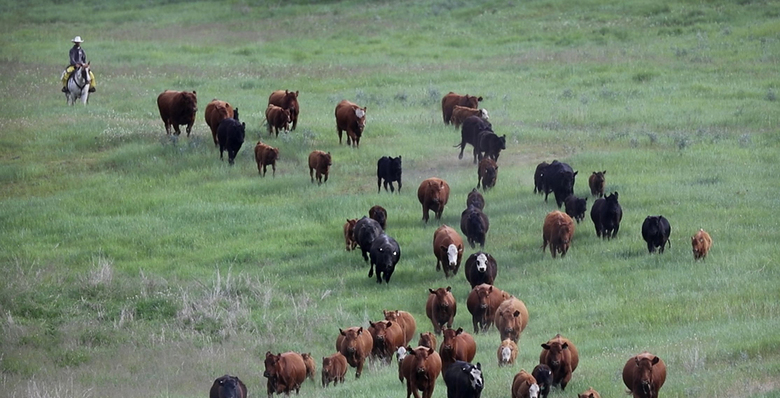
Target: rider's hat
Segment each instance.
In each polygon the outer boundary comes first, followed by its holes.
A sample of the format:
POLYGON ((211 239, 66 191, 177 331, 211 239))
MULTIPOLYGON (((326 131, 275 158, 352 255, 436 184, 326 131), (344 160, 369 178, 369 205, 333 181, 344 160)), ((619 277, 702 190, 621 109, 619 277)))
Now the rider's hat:
POLYGON ((83 41, 80 36, 76 36, 72 41, 72 42, 77 43, 82 43, 83 41))

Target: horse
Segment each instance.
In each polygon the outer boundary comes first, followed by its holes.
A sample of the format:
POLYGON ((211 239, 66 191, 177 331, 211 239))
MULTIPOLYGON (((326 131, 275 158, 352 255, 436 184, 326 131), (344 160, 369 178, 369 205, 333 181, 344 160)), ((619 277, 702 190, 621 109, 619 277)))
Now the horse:
POLYGON ((87 105, 89 94, 89 87, 91 82, 90 73, 90 63, 85 64, 79 64, 69 77, 67 83, 66 99, 68 104, 72 106, 79 98, 84 105, 87 105))

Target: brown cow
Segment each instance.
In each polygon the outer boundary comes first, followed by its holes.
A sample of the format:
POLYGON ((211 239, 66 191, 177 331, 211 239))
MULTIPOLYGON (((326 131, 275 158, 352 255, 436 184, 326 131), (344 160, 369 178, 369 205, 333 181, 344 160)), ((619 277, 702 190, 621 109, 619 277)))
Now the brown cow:
POLYGON ((476 344, 474 338, 466 332, 465 333, 461 327, 456 330, 452 329, 445 329, 443 332, 443 340, 440 346, 439 351, 442 361, 442 368, 445 370, 453 363, 458 360, 466 362, 471 362, 476 353, 476 344))
POLYGON ((298 91, 293 92, 288 90, 278 90, 273 92, 269 97, 268 103, 274 105, 281 107, 289 112, 291 118, 292 124, 291 130, 295 130, 297 126, 298 117, 300 110, 298 100, 298 91))
POLYGON ((404 341, 403 346, 407 346, 414 336, 416 329, 416 322, 413 316, 408 312, 400 310, 383 310, 383 314, 386 320, 396 322, 399 324, 404 333, 404 341))
POLYGON ((220 122, 224 119, 234 117, 234 109, 230 104, 224 101, 214 99, 208 103, 204 111, 205 117, 205 121, 211 130, 215 146, 218 145, 217 130, 220 122))
POLYGON ((306 366, 302 357, 299 353, 291 351, 275 355, 268 351, 265 358, 265 368, 264 377, 268 378, 267 387, 268 395, 270 398, 273 392, 278 394, 285 393, 287 396, 293 390, 299 393, 300 388, 306 377, 306 366))
POLYGON ((480 329, 486 333, 494 321, 495 313, 502 302, 510 298, 510 294, 505 292, 500 289, 488 284, 479 284, 472 289, 467 298, 467 306, 469 311, 472 315, 472 320, 474 329, 474 333, 478 333, 480 329))
POLYGON ((347 219, 344 225, 343 229, 345 241, 346 251, 354 250, 357 246, 357 242, 354 238, 354 228, 357 222, 357 219, 347 219))
POLYGON ((387 213, 386 209, 379 205, 375 205, 370 208, 368 212, 369 218, 376 220, 384 231, 386 228, 387 213))
POLYGON ((485 157, 479 162, 478 169, 478 188, 481 186, 483 190, 489 189, 495 186, 497 179, 497 174, 498 166, 493 158, 485 157))
POLYGON ((431 398, 435 388, 436 380, 440 375, 442 368, 442 361, 439 355, 434 348, 419 346, 415 348, 407 346, 407 354, 400 366, 399 379, 402 383, 406 378, 407 392, 407 398, 414 394, 415 398, 420 398, 418 390, 423 392, 422 398, 431 398))
POLYGON ((373 346, 373 338, 368 330, 361 327, 351 327, 345 330, 339 329, 340 334, 337 338, 336 344, 336 348, 341 354, 345 356, 350 366, 356 368, 356 378, 359 378, 362 373, 364 363, 367 356, 372 352, 373 346))
POLYGON ((420 337, 418 343, 419 346, 423 346, 436 349, 438 346, 437 338, 433 333, 429 332, 420 333, 420 337))
POLYGON ((646 351, 630 358, 624 366, 622 375, 624 383, 629 389, 628 393, 635 398, 657 398, 660 389, 664 384, 666 376, 666 367, 664 362, 658 357, 646 351))
POLYGON ((545 218, 543 228, 543 243, 542 250, 544 252, 549 242, 552 257, 555 258, 557 253, 561 253, 561 257, 565 256, 570 246, 575 227, 573 221, 570 216, 563 212, 556 210, 549 213, 545 218))
POLYGON ((167 136, 171 134, 171 127, 172 125, 176 136, 180 135, 179 125, 187 125, 186 132, 189 138, 195 120, 197 109, 197 98, 196 91, 189 92, 183 91, 166 90, 158 96, 157 101, 159 111, 162 121, 164 122, 167 136))
POLYGON ((577 349, 571 341, 558 334, 554 338, 541 345, 543 349, 540 355, 539 363, 546 365, 550 368, 553 377, 551 385, 560 384, 562 392, 571 379, 573 371, 577 368, 579 358, 577 349))
POLYGON ((322 386, 327 387, 332 380, 335 386, 339 382, 344 383, 345 376, 348 366, 346 358, 345 356, 338 352, 330 356, 322 358, 322 386))
POLYGON ((289 125, 291 121, 291 117, 289 111, 273 104, 269 104, 265 112, 265 114, 267 125, 267 129, 269 136, 275 132, 275 136, 278 137, 279 131, 281 128, 285 133, 289 131, 289 125))
POLYGON ((487 110, 456 105, 453 109, 450 121, 456 128, 459 128, 463 122, 467 117, 474 116, 479 117, 484 120, 489 120, 489 115, 487 110))
POLYGON ((599 393, 591 387, 589 387, 589 389, 579 394, 578 393, 578 398, 601 398, 599 393))
POLYGON ((266 173, 268 164, 272 166, 272 176, 275 177, 275 163, 279 156, 279 149, 258 141, 254 149, 255 158, 257 165, 259 175, 260 174, 264 177, 266 173))
POLYGON ((441 334, 443 325, 447 324, 447 328, 451 328, 456 312, 456 302, 451 292, 451 286, 445 288, 429 289, 429 296, 426 305, 426 315, 432 322, 435 334, 441 334))
POLYGON ((359 142, 366 124, 366 107, 361 108, 358 105, 346 100, 342 100, 335 108, 335 115, 340 145, 342 141, 342 132, 346 130, 347 136, 347 145, 353 145, 359 148, 359 142))
POLYGON ((593 196, 598 196, 599 198, 604 196, 605 178, 606 170, 598 172, 594 171, 589 178, 589 185, 591 192, 593 196))
POLYGON ((442 111, 444 124, 450 124, 453 112, 456 105, 472 108, 478 108, 479 102, 483 100, 482 96, 477 97, 466 95, 462 96, 450 91, 449 93, 442 98, 442 111))
POLYGON ((443 223, 434 233, 433 238, 433 253, 437 259, 436 270, 438 271, 443 268, 446 278, 450 278, 450 274, 456 275, 461 263, 464 247, 462 239, 457 231, 443 223))
POLYGON ((236 376, 231 376, 227 374, 216 379, 215 380, 210 390, 209 398, 246 398, 247 394, 247 389, 244 383, 236 376))
POLYGON ((511 398, 538 398, 540 389, 534 377, 522 368, 514 377, 511 389, 511 398))
POLYGON ((442 179, 433 177, 425 180, 420 184, 417 193, 418 199, 422 206, 423 216, 423 220, 427 223, 429 219, 429 210, 434 212, 435 218, 439 220, 447 203, 450 190, 449 185, 442 179))
POLYGON ((404 342, 405 337, 404 332, 398 322, 384 320, 376 322, 369 322, 370 326, 368 330, 373 339, 373 345, 371 353, 373 358, 379 359, 389 363, 398 348, 405 345, 404 342))
POLYGON ((311 353, 301 353, 302 358, 304 362, 306 369, 306 373, 307 377, 311 379, 313 383, 316 371, 316 365, 314 359, 311 355, 311 353))
POLYGON ((712 239, 708 233, 704 230, 700 229, 695 235, 691 237, 692 249, 695 260, 705 259, 712 245, 712 239))
POLYGON ((497 357, 499 366, 513 365, 514 364, 518 354, 518 347, 516 343, 510 339, 506 339, 502 341, 497 350, 497 357))
POLYGON ((314 150, 309 155, 308 161, 309 165, 311 182, 314 183, 314 172, 316 169, 316 176, 318 185, 322 184, 324 175, 324 182, 327 182, 329 173, 330 166, 332 165, 332 160, 330 152, 326 152, 318 150, 314 150))
POLYGON ((510 298, 502 302, 496 311, 495 318, 495 323, 500 332, 501 340, 509 338, 514 341, 518 342, 520 335, 527 325, 528 321, 528 311, 523 301, 511 296, 510 298))

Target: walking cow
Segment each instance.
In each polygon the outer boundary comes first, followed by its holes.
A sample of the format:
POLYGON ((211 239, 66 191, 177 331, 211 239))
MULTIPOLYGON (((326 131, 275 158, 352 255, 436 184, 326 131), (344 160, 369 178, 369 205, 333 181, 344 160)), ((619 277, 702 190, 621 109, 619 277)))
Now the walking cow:
POLYGON ((278 90, 273 92, 269 97, 268 104, 271 105, 275 105, 284 109, 289 113, 292 124, 291 130, 296 130, 300 109, 298 101, 298 91, 293 92, 288 90, 278 90))
POLYGON ((669 239, 671 231, 671 227, 667 219, 661 215, 657 216, 648 216, 644 221, 642 227, 642 237, 646 242, 649 253, 653 253, 658 248, 659 253, 663 253, 667 243, 671 246, 669 239))
POLYGON ((171 127, 173 127, 176 136, 180 135, 180 125, 187 125, 186 132, 189 138, 195 119, 197 110, 197 96, 196 91, 189 92, 183 91, 166 90, 158 96, 157 101, 159 112, 164 123, 167 136, 171 134, 171 127))
POLYGON ((447 203, 450 190, 449 186, 446 181, 435 177, 424 180, 420 185, 417 192, 418 199, 422 206, 423 215, 422 219, 427 223, 429 219, 429 211, 433 211, 436 219, 439 220, 447 203))
POLYGON ((394 192, 393 182, 397 180, 399 195, 402 184, 402 157, 400 156, 394 158, 386 156, 384 156, 377 161, 377 193, 379 193, 382 182, 384 179, 384 188, 387 192, 389 184, 390 193, 394 192))
POLYGON ((310 178, 312 183, 314 182, 314 172, 316 169, 316 176, 318 185, 322 184, 324 175, 324 182, 327 182, 329 174, 329 170, 332 163, 332 158, 330 152, 326 152, 318 150, 315 150, 310 153, 308 158, 310 178))
POLYGON ((443 119, 445 125, 450 124, 453 112, 456 105, 472 108, 478 108, 479 102, 483 100, 482 96, 478 97, 467 95, 460 95, 453 92, 450 92, 443 97, 441 102, 443 119))
POLYGON ((354 147, 359 147, 359 142, 363 132, 366 122, 366 107, 362 108, 356 104, 346 100, 342 100, 335 108, 335 115, 340 145, 342 141, 342 132, 346 131, 347 137, 347 145, 354 145, 354 147))
POLYGON ((664 362, 658 357, 650 353, 645 351, 628 359, 623 369, 622 376, 624 382, 633 398, 657 398, 659 390, 663 386, 666 376, 666 367, 664 362))

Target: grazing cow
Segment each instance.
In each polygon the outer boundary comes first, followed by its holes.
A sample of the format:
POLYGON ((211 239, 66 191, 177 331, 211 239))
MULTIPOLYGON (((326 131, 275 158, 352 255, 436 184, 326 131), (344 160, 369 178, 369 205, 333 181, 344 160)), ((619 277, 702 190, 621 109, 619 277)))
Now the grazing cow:
POLYGON ((708 233, 704 230, 700 229, 695 235, 691 237, 692 249, 695 260, 705 259, 712 245, 712 239, 708 233))
POLYGON ((501 303, 495 313, 495 323, 500 333, 501 340, 509 338, 517 343, 522 332, 528 324, 528 312, 524 302, 514 297, 510 297, 501 303))
POLYGON ((486 235, 489 230, 489 218, 483 211, 476 207, 470 206, 462 212, 460 226, 462 231, 467 238, 468 242, 472 248, 475 248, 475 244, 479 243, 480 247, 484 249, 486 235))
POLYGON ((220 147, 220 159, 222 160, 224 151, 228 152, 229 165, 233 165, 237 153, 243 144, 245 137, 245 123, 241 123, 235 119, 229 118, 228 119, 224 119, 220 122, 217 130, 219 149, 220 147))
POLYGON ((590 189, 593 196, 602 197, 604 196, 605 176, 606 170, 602 171, 594 171, 588 180, 590 189))
POLYGON ((413 316, 408 312, 400 310, 383 310, 383 314, 386 320, 398 323, 404 333, 404 341, 402 345, 407 346, 414 336, 416 329, 416 322, 413 316))
POLYGON ((497 161, 500 154, 500 151, 506 149, 506 135, 498 136, 493 131, 481 131, 477 138, 477 144, 474 150, 477 157, 475 160, 475 164, 478 158, 480 161, 484 158, 490 158, 497 161))
POLYGON ((361 327, 350 327, 345 330, 339 329, 339 335, 336 342, 336 349, 346 358, 349 365, 356 368, 356 379, 361 376, 365 360, 373 349, 373 338, 368 330, 361 327))
POLYGON ((447 398, 480 398, 484 385, 484 381, 481 369, 481 364, 478 362, 475 366, 465 361, 456 361, 449 367, 445 367, 443 378, 447 387, 447 398))
POLYGON ((329 386, 331 380, 334 384, 334 387, 339 382, 344 383, 345 376, 348 366, 347 361, 345 356, 338 352, 330 356, 322 358, 322 388, 329 386))
POLYGON ((274 133, 277 138, 281 128, 285 133, 289 131, 289 125, 291 122, 291 116, 289 110, 283 108, 272 104, 269 104, 265 112, 265 117, 266 117, 268 136, 274 133))
POLYGON ((268 103, 278 106, 288 111, 290 115, 292 123, 292 127, 291 130, 295 130, 297 126, 297 123, 300 110, 298 100, 298 91, 293 92, 288 90, 276 90, 270 95, 268 103))
POLYGON ((459 159, 462 159, 466 144, 470 144, 474 149, 474 163, 477 164, 477 147, 479 143, 478 137, 482 132, 487 131, 492 132, 492 125, 487 121, 475 116, 472 116, 465 119, 461 128, 461 142, 453 147, 460 147, 459 159))
POLYGON ((628 393, 635 398, 657 398, 660 389, 664 384, 666 376, 666 367, 664 362, 658 357, 646 351, 629 358, 623 369, 622 376, 624 383, 629 389, 628 393))
POLYGON ((473 188, 471 192, 468 194, 466 202, 466 207, 473 205, 483 211, 485 205, 484 196, 476 189, 478 188, 473 188))
POLYGON ((354 241, 360 246, 364 260, 368 263, 369 259, 368 253, 375 239, 383 233, 383 231, 380 225, 377 221, 366 216, 365 216, 356 222, 354 229, 354 241))
POLYGON ((318 150, 314 150, 309 155, 308 159, 311 182, 314 183, 314 172, 316 169, 316 177, 319 186, 323 181, 323 175, 324 177, 324 182, 327 182, 329 174, 329 170, 332 163, 332 158, 330 152, 326 152, 318 150))
POLYGON ((339 136, 339 145, 342 141, 342 132, 346 131, 347 137, 347 146, 353 145, 359 148, 359 142, 366 124, 366 113, 367 107, 362 108, 355 104, 346 100, 342 100, 335 108, 335 114, 338 134, 339 136))
POLYGON ((450 92, 442 98, 442 111, 444 124, 450 124, 454 108, 458 105, 471 108, 478 108, 479 102, 483 100, 482 96, 478 97, 466 95, 461 96, 453 92, 450 92))
POLYGON ((473 288, 480 284, 487 284, 492 285, 497 275, 497 263, 493 256, 488 253, 480 251, 479 252, 471 254, 466 261, 464 273, 473 290, 473 288))
POLYGON ((402 383, 406 378, 407 394, 407 398, 414 394, 415 398, 420 398, 418 391, 422 391, 422 398, 431 398, 435 388, 436 380, 440 375, 442 367, 442 362, 440 356, 433 348, 420 346, 415 348, 406 347, 407 353, 400 366, 399 379, 402 383))
POLYGON ((462 239, 458 233, 452 228, 443 223, 434 233, 433 238, 433 253, 437 260, 436 267, 436 271, 443 269, 446 278, 450 278, 450 274, 456 275, 461 263, 464 248, 462 239))
POLYGON ((385 209, 379 205, 375 205, 370 208, 368 213, 369 217, 377 221, 380 225, 383 230, 386 229, 386 225, 387 213, 385 209))
POLYGON ((619 230, 620 223, 622 219, 622 208, 618 201, 618 191, 607 196, 597 199, 594 203, 591 209, 591 218, 594 224, 597 236, 603 239, 610 239, 615 237, 619 230))
POLYGON ((538 164, 534 174, 534 193, 542 194, 543 193, 547 193, 544 183, 544 170, 550 165, 546 162, 542 162, 538 164))
POLYGON ((456 314, 457 306, 455 299, 451 292, 451 286, 445 288, 429 289, 429 296, 426 303, 426 315, 432 322, 435 334, 441 334, 443 326, 446 323, 448 328, 451 328, 454 318, 456 314))
POLYGON ((435 349, 438 347, 437 337, 431 332, 424 332, 426 333, 421 333, 418 342, 418 346, 423 346, 435 349))
POLYGON ((551 386, 560 384, 562 392, 571 379, 573 371, 577 368, 579 359, 578 355, 578 351, 573 343, 559 334, 553 338, 540 346, 543 348, 540 355, 539 363, 546 365, 550 368, 553 376, 551 386))
POLYGON ((236 376, 231 376, 227 374, 216 379, 215 380, 210 390, 209 398, 246 398, 247 394, 247 389, 244 383, 236 376))
POLYGON ((205 116, 205 120, 212 133, 214 145, 218 146, 217 129, 220 122, 225 119, 234 117, 234 110, 230 104, 224 101, 214 99, 207 104, 204 112, 205 116))
POLYGON ((474 329, 474 334, 478 333, 480 329, 486 333, 494 321, 496 312, 501 303, 510 298, 509 294, 496 287, 486 284, 480 284, 472 289, 467 298, 467 307, 472 316, 472 321, 474 329))
POLYGON ((567 197, 564 202, 565 206, 565 210, 566 214, 575 219, 578 224, 584 219, 587 208, 587 198, 579 198, 572 194, 567 197))
POLYGON ((453 109, 451 119, 451 123, 454 127, 459 128, 462 124, 465 119, 471 116, 479 117, 484 120, 489 120, 489 115, 487 110, 456 105, 453 109))
POLYGON ((268 379, 267 386, 269 398, 274 392, 280 394, 285 393, 287 396, 293 390, 299 393, 300 388, 306 377, 306 366, 301 355, 299 353, 291 351, 275 355, 268 351, 265 358, 265 371, 263 375, 268 379))
POLYGON ((357 246, 357 242, 354 238, 354 232, 355 226, 357 222, 357 219, 347 219, 344 225, 343 229, 345 241, 346 251, 354 250, 357 246))
POLYGON ((180 125, 187 125, 186 130, 187 136, 189 137, 195 120, 197 109, 197 98, 196 91, 189 92, 183 91, 166 90, 158 96, 157 101, 159 113, 161 118, 164 123, 167 136, 171 134, 171 127, 173 127, 176 136, 180 135, 180 125))
POLYGON ((565 213, 556 210, 549 213, 545 218, 543 228, 543 243, 542 250, 544 252, 549 242, 551 255, 554 259, 557 253, 561 253, 561 257, 565 256, 570 246, 572 237, 575 229, 573 220, 565 213))
POLYGON ((394 158, 386 156, 382 156, 377 163, 377 192, 379 194, 383 179, 384 181, 384 188, 387 192, 389 184, 390 193, 394 192, 393 181, 397 181, 399 194, 402 186, 402 157, 400 156, 394 158))
POLYGON ((542 398, 546 398, 549 393, 553 378, 552 372, 549 366, 544 364, 540 364, 535 366, 532 372, 532 376, 536 379, 537 384, 539 387, 539 396, 542 398))
POLYGON ((443 368, 445 370, 454 362, 458 360, 469 362, 473 359, 476 353, 476 344, 474 338, 468 333, 459 328, 457 330, 448 328, 443 331, 443 340, 440 346, 439 351, 442 360, 443 368))
POLYGON ((314 359, 311 355, 311 353, 301 353, 302 358, 304 362, 306 369, 306 373, 307 377, 311 379, 312 383, 316 381, 314 379, 316 370, 316 365, 314 359))
POLYGON ((422 206, 423 215, 422 219, 427 223, 429 219, 429 211, 433 211, 436 219, 440 220, 449 196, 450 189, 448 183, 442 179, 433 177, 423 181, 418 188, 417 194, 418 199, 422 206))
POLYGON ((578 393, 578 398, 601 398, 599 393, 591 387, 589 387, 589 389, 579 394, 578 393))
POLYGON ((276 161, 279 157, 279 149, 258 141, 254 149, 256 164, 257 162, 258 173, 264 177, 266 173, 268 164, 272 166, 272 176, 275 177, 275 167, 276 161))
POLYGON ((518 353, 518 348, 516 343, 510 339, 506 339, 502 341, 497 350, 497 356, 498 364, 500 367, 514 364, 516 360, 518 353))
POLYGON ((671 231, 671 227, 667 219, 661 215, 657 216, 647 216, 642 225, 642 237, 646 242, 649 253, 653 253, 658 247, 659 253, 663 253, 667 243, 671 246, 669 239, 671 231))
POLYGON ((369 250, 370 264, 369 277, 373 276, 374 266, 376 266, 376 281, 381 284, 383 279, 388 284, 391 277, 400 258, 401 254, 400 247, 396 240, 383 233, 373 241, 369 250))
POLYGON ((577 173, 567 164, 555 160, 542 170, 542 185, 545 195, 545 203, 550 192, 554 193, 556 202, 558 209, 562 206, 564 199, 573 193, 573 189, 577 173))
POLYGON ((389 363, 392 359, 393 354, 397 351, 399 347, 403 347, 404 343, 404 333, 400 325, 396 322, 384 320, 376 322, 369 322, 370 326, 368 330, 373 339, 373 347, 371 353, 373 358, 389 363))
POLYGON ((540 389, 535 378, 522 368, 519 373, 514 376, 511 389, 511 398, 538 398, 540 389))
POLYGON ((486 190, 496 185, 498 166, 494 160, 490 158, 485 158, 480 161, 478 168, 478 183, 477 187, 482 186, 482 189, 486 190))

